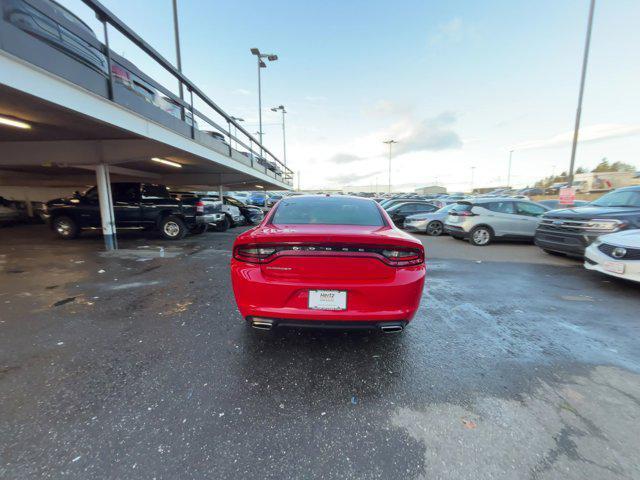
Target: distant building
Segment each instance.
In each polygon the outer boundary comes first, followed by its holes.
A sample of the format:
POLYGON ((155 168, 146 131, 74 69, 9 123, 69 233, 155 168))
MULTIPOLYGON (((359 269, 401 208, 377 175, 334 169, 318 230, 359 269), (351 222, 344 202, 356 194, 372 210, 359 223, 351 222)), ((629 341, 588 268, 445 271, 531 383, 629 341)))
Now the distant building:
POLYGON ((437 185, 432 185, 430 186, 421 187, 416 189, 415 188, 415 193, 422 195, 435 194, 444 194, 448 193, 446 187, 441 186, 437 185))

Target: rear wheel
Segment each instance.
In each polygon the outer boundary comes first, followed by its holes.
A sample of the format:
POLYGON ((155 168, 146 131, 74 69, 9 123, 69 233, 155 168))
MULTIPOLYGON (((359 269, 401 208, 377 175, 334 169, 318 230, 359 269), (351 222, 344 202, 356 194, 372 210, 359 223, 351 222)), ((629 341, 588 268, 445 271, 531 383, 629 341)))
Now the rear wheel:
POLYGON ((493 237, 493 233, 489 227, 483 226, 477 226, 471 230, 469 237, 470 243, 476 246, 485 246, 492 242, 493 237))
POLYGON ((166 239, 171 240, 178 240, 184 238, 187 232, 187 228, 184 222, 178 217, 171 215, 161 220, 159 227, 161 236, 166 239))
POLYGON ((76 222, 72 218, 65 216, 61 216, 54 219, 53 224, 53 228, 57 234, 59 236, 64 239, 71 239, 76 238, 79 234, 79 228, 76 222))
POLYGON ((214 228, 215 232, 223 232, 228 230, 230 226, 230 222, 228 217, 225 215, 222 221, 216 224, 214 228))
POLYGON ((443 224, 439 221, 432 221, 427 224, 426 231, 426 233, 431 236, 438 236, 442 235, 443 231, 443 224))

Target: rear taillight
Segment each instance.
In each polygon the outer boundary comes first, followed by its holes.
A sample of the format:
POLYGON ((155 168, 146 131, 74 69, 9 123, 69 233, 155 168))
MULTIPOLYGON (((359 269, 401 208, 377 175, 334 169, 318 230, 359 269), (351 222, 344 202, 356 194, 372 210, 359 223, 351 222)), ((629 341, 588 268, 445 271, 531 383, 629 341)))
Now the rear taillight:
POLYGON ((259 246, 241 246, 234 249, 234 258, 238 260, 247 262, 252 263, 262 263, 266 261, 272 255, 276 252, 276 248, 259 246))
POLYGON ((397 266, 407 266, 420 264, 424 262, 424 256, 422 250, 406 249, 385 249, 380 252, 390 265, 397 266))
POLYGON ((126 84, 130 83, 130 77, 128 72, 123 68, 119 66, 112 64, 112 67, 111 67, 114 80, 119 81, 126 84))
POLYGON ((205 209, 205 203, 201 201, 199 201, 195 203, 196 208, 196 212, 199 213, 204 213, 205 209))
POLYGON ((464 217, 469 217, 476 216, 476 214, 471 212, 472 211, 462 211, 458 212, 452 212, 452 215, 456 215, 464 217))
POLYGON ((318 256, 341 257, 373 257, 391 266, 395 267, 418 265, 424 263, 424 253, 421 249, 417 249, 387 246, 377 246, 333 244, 277 244, 257 245, 243 245, 235 248, 233 255, 236 260, 252 263, 267 263, 281 256, 318 256))

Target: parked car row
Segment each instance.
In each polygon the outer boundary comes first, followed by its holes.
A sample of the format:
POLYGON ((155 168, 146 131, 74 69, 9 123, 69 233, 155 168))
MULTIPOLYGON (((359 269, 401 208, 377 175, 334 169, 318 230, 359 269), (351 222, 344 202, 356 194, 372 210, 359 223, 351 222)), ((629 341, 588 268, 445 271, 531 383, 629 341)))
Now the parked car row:
MULTIPOLYGON (((431 212, 427 211, 405 217, 402 226, 409 231, 438 235, 445 233, 456 239, 467 239, 472 245, 485 246, 496 240, 509 240, 532 241, 547 253, 565 255, 584 259, 585 268, 621 278, 640 281, 640 185, 615 190, 591 202, 575 201, 574 205, 568 207, 560 205, 554 200, 535 202, 515 197, 478 197, 462 200, 431 212)), ((408 200, 391 205, 390 209, 399 209, 416 202, 408 200)))
MULTIPOLYGON (((264 212, 259 208, 245 204, 230 196, 224 196, 221 202, 218 193, 202 192, 172 191, 164 185, 128 182, 113 182, 111 187, 116 229, 130 229, 156 231, 163 238, 169 240, 178 240, 189 234, 202 234, 209 228, 216 231, 225 231, 231 227, 239 225, 252 225, 262 222, 264 212)), ((76 192, 68 197, 51 200, 43 206, 42 217, 60 237, 67 239, 76 238, 85 230, 95 230, 102 226, 97 187, 92 187, 82 193, 76 192)))

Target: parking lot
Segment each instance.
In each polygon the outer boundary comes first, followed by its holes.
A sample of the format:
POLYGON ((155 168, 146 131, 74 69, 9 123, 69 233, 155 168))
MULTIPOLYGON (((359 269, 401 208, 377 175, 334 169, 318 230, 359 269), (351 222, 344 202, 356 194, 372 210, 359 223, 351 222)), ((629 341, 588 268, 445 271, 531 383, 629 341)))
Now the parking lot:
POLYGON ((639 287, 588 272, 575 260, 551 256, 528 244, 497 244, 481 248, 448 238, 419 236, 427 248, 428 277, 419 315, 402 335, 305 331, 258 332, 247 328, 236 311, 227 271, 231 245, 240 228, 165 243, 136 234, 121 236, 119 253, 99 253, 99 236, 72 241, 57 240, 42 224, 0 230, 0 326, 1 478, 512 478, 639 478, 637 423, 640 417, 639 287))

